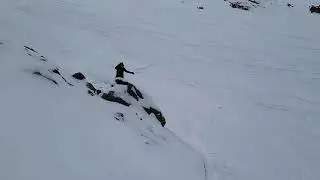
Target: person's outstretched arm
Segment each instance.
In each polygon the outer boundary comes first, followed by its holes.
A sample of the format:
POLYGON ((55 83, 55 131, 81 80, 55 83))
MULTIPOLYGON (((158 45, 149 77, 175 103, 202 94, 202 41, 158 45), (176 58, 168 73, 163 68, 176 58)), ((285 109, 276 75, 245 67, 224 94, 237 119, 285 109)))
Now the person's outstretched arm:
POLYGON ((128 71, 128 70, 124 68, 124 71, 131 74, 134 74, 134 72, 128 71))

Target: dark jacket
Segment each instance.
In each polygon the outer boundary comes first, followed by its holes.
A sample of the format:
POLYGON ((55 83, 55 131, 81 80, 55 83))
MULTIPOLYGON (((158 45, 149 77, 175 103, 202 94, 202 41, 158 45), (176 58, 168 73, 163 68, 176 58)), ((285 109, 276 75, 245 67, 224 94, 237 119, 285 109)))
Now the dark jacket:
POLYGON ((124 72, 130 73, 131 74, 135 74, 133 72, 126 70, 123 63, 120 63, 115 67, 116 71, 116 77, 123 78, 124 78, 124 72))

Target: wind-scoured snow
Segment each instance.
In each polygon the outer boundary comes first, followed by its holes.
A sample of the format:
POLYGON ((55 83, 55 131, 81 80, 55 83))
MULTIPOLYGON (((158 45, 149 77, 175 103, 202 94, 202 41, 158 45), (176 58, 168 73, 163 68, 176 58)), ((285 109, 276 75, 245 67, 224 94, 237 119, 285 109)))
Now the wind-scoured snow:
POLYGON ((308 13, 308 1, 275 1, 266 8, 258 8, 251 12, 233 9, 224 1, 120 0, 116 1, 102 0, 35 0, 13 1, 5 0, 0 7, 0 101, 0 179, 8 180, 29 179, 172 179, 285 180, 319 180, 320 158, 320 56, 319 15, 308 13), (127 69, 135 72, 134 76, 126 75, 126 79, 145 91, 161 109, 167 121, 167 129, 151 121, 140 121, 135 114, 138 110, 130 109, 89 96, 83 88, 56 87, 46 80, 31 75, 28 70, 36 65, 23 51, 23 45, 31 46, 68 72, 83 72, 94 80, 111 80, 115 75, 114 65, 123 60, 127 69), (118 111, 125 112, 127 123, 115 120, 113 116, 118 111), (171 131, 203 154, 205 163, 201 155, 177 138, 171 131), (285 3, 292 3, 294 8, 287 7, 285 3), (203 10, 197 9, 203 5, 203 10), (141 132, 147 133, 141 137, 141 132))

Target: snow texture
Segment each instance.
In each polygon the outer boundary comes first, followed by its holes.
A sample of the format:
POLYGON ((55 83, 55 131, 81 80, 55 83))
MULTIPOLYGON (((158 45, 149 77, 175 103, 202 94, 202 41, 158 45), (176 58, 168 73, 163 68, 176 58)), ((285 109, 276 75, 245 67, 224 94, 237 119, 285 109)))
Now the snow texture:
POLYGON ((89 0, 2 0, 0 9, 0 180, 53 180, 60 179, 77 180, 86 179, 95 180, 106 179, 123 180, 127 179, 220 180, 320 180, 320 56, 319 15, 309 13, 309 6, 319 1, 274 1, 264 8, 257 8, 253 11, 242 11, 231 8, 225 1, 155 0, 89 0), (67 77, 76 72, 83 72, 89 79, 97 84, 111 84, 115 73, 114 66, 122 60, 128 69, 135 72, 135 76, 127 75, 126 79, 151 96, 167 119, 167 129, 163 127, 141 109, 107 102, 98 97, 88 95, 84 84, 67 78, 75 86, 70 86, 56 74, 45 74, 64 86, 31 73, 36 69, 44 73, 47 69, 42 69, 44 61, 36 60, 24 52, 24 46, 32 47, 46 58, 67 77), (294 8, 286 7, 290 2, 294 8))

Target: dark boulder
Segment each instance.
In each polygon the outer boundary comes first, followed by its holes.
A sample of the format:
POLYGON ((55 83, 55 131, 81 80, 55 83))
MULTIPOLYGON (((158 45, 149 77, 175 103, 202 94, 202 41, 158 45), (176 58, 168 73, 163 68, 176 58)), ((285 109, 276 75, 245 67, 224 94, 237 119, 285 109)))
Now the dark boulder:
POLYGON ((102 99, 113 102, 116 102, 125 106, 129 106, 132 105, 121 98, 116 96, 114 91, 110 91, 107 93, 102 93, 102 92, 101 90, 95 88, 92 83, 87 82, 86 85, 86 86, 88 89, 88 94, 92 95, 93 97, 96 93, 97 95, 101 94, 101 92, 102 94, 101 97, 102 99))
POLYGON ((230 6, 233 8, 237 8, 243 10, 249 11, 250 10, 250 6, 243 4, 239 2, 230 2, 230 6))
POLYGON ((114 91, 110 91, 107 93, 103 93, 101 97, 102 99, 113 102, 116 102, 125 106, 129 106, 132 105, 121 98, 114 95, 114 91))
POLYGON ((82 73, 78 72, 74 74, 73 73, 72 77, 79 80, 82 80, 87 79, 85 77, 82 73))
POLYGON ((94 96, 94 93, 90 90, 87 91, 89 95, 94 96))
POLYGON ((86 83, 86 86, 87 88, 95 93, 96 93, 96 88, 90 83, 86 83))
POLYGON ((292 4, 288 3, 287 2, 287 6, 290 7, 294 7, 292 4))
POLYGON ((201 10, 205 9, 204 8, 203 6, 198 6, 197 8, 201 10))
POLYGON ((317 5, 313 5, 309 7, 311 8, 309 9, 311 13, 320 13, 320 5, 316 6, 317 5))
POLYGON ((149 108, 143 107, 146 112, 150 115, 152 112, 156 117, 159 122, 160 122, 163 127, 165 126, 166 122, 165 118, 164 117, 160 111, 152 107, 149 108))
POLYGON ((142 94, 139 89, 134 86, 133 84, 126 81, 124 81, 120 79, 116 79, 115 82, 119 85, 127 85, 127 90, 128 94, 134 98, 138 101, 139 101, 139 96, 141 99, 145 99, 144 98, 142 94))

